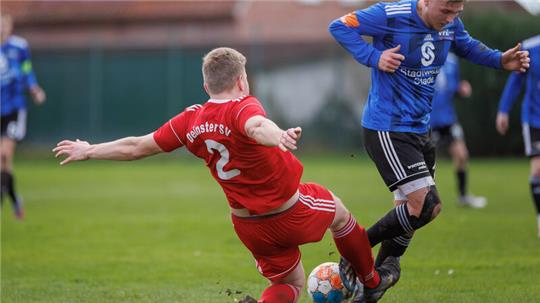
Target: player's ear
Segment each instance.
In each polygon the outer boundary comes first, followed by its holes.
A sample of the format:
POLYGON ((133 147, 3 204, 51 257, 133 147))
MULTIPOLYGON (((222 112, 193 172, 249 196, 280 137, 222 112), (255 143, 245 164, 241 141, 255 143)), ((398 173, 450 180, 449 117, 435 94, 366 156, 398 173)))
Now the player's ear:
POLYGON ((236 84, 240 91, 245 91, 246 89, 244 79, 244 75, 242 74, 240 75, 239 75, 236 81, 236 84))
POLYGON ((205 83, 207 82, 203 83, 204 90, 205 90, 208 95, 210 95, 207 83, 205 83))

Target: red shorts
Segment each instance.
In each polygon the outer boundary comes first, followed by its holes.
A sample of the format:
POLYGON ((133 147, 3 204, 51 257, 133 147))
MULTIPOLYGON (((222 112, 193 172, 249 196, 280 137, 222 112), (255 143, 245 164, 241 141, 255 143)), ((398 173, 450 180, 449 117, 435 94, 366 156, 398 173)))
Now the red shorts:
POLYGON ((320 241, 333 221, 335 214, 335 203, 331 193, 325 188, 313 182, 299 185, 300 196, 298 201, 290 208, 283 212, 277 214, 255 218, 243 218, 232 215, 232 220, 236 233, 245 246, 249 249, 256 260, 258 270, 267 278, 272 281, 276 281, 288 275, 299 264, 301 255, 299 245, 307 243, 320 241))

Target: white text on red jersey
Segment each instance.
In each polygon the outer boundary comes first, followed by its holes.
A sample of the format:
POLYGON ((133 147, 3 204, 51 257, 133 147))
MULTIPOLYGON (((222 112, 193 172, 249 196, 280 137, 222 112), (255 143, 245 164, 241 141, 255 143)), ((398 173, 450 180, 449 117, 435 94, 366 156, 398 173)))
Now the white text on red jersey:
POLYGON ((192 144, 196 138, 200 135, 204 133, 218 133, 226 136, 230 136, 231 132, 231 130, 226 126, 222 124, 212 123, 206 122, 199 125, 194 126, 187 134, 187 138, 192 144))

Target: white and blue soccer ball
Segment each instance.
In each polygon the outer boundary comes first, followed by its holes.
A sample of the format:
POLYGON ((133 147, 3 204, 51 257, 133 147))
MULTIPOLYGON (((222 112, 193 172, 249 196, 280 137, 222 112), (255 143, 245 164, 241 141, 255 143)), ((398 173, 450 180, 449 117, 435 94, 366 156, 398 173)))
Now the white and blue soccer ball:
POLYGON ((327 262, 317 266, 309 275, 307 283, 307 292, 314 303, 339 303, 346 302, 346 297, 347 291, 343 285, 339 273, 339 267, 338 263, 331 262, 327 262))

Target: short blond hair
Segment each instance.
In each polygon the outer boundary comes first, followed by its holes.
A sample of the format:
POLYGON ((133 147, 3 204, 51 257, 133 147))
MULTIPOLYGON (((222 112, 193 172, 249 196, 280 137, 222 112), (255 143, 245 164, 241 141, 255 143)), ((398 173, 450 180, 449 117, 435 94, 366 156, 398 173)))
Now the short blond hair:
POLYGON ((237 79, 245 70, 245 65, 247 61, 244 55, 234 49, 225 47, 221 47, 212 50, 203 57, 202 71, 204 80, 210 93, 215 94, 221 93, 234 87, 234 85, 237 79))

